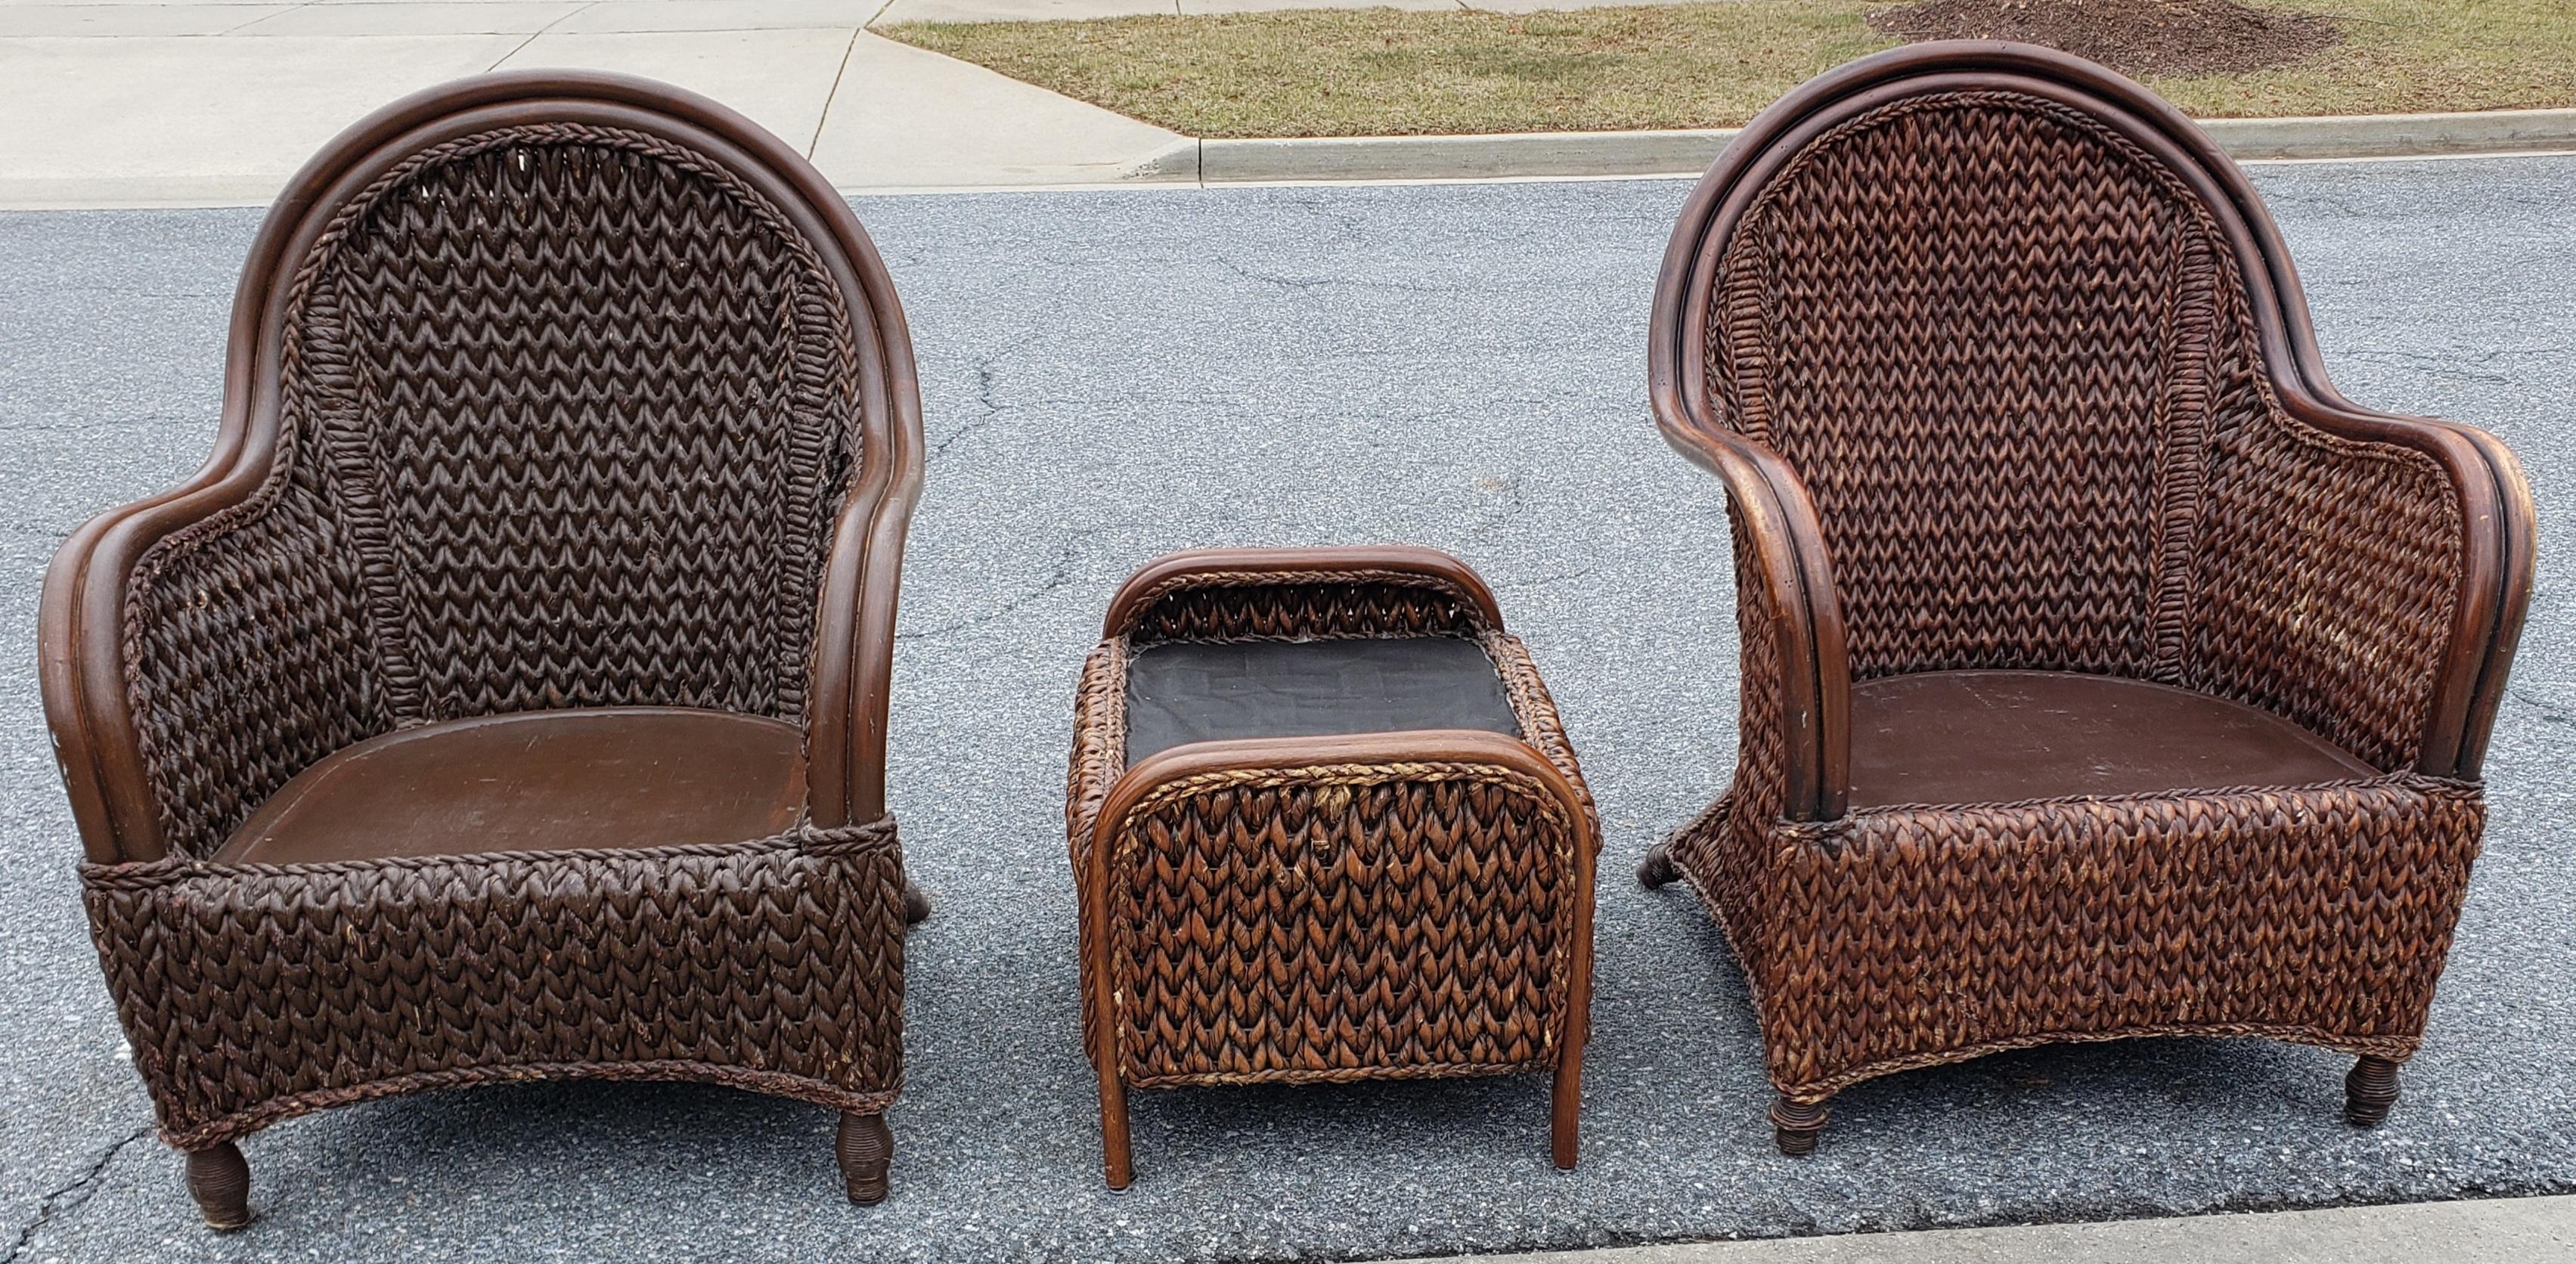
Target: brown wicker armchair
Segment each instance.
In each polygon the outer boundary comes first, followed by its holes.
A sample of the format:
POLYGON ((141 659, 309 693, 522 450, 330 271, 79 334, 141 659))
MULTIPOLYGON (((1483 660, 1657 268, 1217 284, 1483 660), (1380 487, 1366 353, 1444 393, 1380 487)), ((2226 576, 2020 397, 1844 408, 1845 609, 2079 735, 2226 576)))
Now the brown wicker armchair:
POLYGON ((235 302, 223 418, 213 458, 181 488, 97 517, 65 543, 45 583, 41 624, 43 698, 88 858, 80 873, 106 978, 162 1126, 211 1225, 246 1224, 248 1170, 234 1139, 293 1114, 407 1091, 548 1077, 699 1080, 808 1100, 843 1111, 838 1154, 853 1201, 882 1198, 891 1143, 881 1115, 900 1087, 903 942, 910 894, 883 793, 887 691, 901 547, 923 460, 916 384, 902 316, 883 266, 847 206, 797 153, 723 107, 640 79, 556 73, 463 80, 392 105, 339 136, 288 187, 257 238, 235 302))
POLYGON ((1648 855, 1639 874, 1650 888, 1684 876, 1722 925, 1743 963, 1765 1038, 1780 1148, 1810 1150, 1835 1092, 1869 1077, 2045 1042, 2175 1034, 2258 1035, 2355 1053, 2347 1116, 2374 1125, 2396 1100, 2396 1067, 2417 1049, 2481 835, 2480 763, 2528 596, 2533 526, 2527 487, 2501 444, 2461 425, 2363 412, 2328 385, 2279 235, 2240 172, 2188 120, 2132 83, 2065 54, 1989 42, 1915 45, 1858 62, 1804 85, 1752 123, 1690 197, 1664 263, 1652 324, 1651 401, 1668 441, 1726 481, 1733 527, 1743 682, 1739 757, 1730 793, 1648 855))

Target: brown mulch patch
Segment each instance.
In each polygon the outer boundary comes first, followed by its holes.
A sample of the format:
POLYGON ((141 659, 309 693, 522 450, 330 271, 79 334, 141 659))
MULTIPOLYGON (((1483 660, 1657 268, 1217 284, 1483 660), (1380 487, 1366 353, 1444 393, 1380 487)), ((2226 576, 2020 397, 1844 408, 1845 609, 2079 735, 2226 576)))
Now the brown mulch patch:
POLYGON ((1911 41, 1958 38, 2006 39, 2045 45, 2093 60, 2127 75, 2199 75, 2232 73, 2291 64, 2335 45, 2342 37, 2332 19, 2321 15, 2266 12, 2227 0, 1920 0, 1916 3, 1871 12, 1866 22, 1877 31, 1911 41))

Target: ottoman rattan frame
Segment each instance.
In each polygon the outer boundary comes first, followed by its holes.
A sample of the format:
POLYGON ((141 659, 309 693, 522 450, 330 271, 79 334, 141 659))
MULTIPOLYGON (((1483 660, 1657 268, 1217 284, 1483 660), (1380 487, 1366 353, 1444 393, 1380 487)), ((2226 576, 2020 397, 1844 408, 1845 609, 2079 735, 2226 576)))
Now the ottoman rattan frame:
POLYGON ((2534 519, 2528 486, 2502 443, 2474 427, 2363 410, 2328 382, 2289 254, 2248 180, 2202 130, 2141 87, 2086 61, 2032 46, 1966 41, 1915 45, 1851 63, 1792 92, 1750 124, 1691 194, 1670 242, 1653 310, 1649 394, 1667 441, 1726 482, 1732 524, 1742 665, 1741 746, 1731 791, 1645 858, 1643 882, 1687 880, 1722 926, 1744 966, 1779 1098, 1770 1115, 1784 1152, 1811 1150, 1834 1093, 1866 1078, 2039 1043, 2166 1035, 2262 1036, 2352 1053, 2345 1112, 2356 1126, 2379 1123, 2397 1097, 2397 1066, 2418 1050, 2483 829, 2480 767, 2531 589, 2534 519), (2267 712, 2333 742, 2379 775, 2342 781, 1967 804, 1850 805, 1854 681, 1957 669, 2088 673, 2171 685, 2267 712), (1979 306, 1980 284, 2038 273, 2057 287, 1979 306))
POLYGON ((1553 1072, 1551 1155, 1560 1168, 1576 1164, 1582 1053, 1588 1029, 1597 819, 1546 688, 1481 580, 1458 559, 1424 548, 1348 549, 1212 550, 1169 555, 1140 569, 1119 591, 1079 684, 1068 786, 1068 833, 1079 898, 1084 1039, 1098 1078, 1107 1183, 1123 1189, 1132 1177, 1127 1089, 1553 1072), (1126 762, 1126 664, 1139 649, 1162 642, 1426 636, 1473 638, 1494 662, 1524 739, 1487 731, 1443 730, 1194 742, 1126 762), (1226 879, 1260 881, 1263 899, 1209 900, 1226 879), (1312 891, 1305 901, 1278 892, 1300 882, 1312 891))
POLYGON ((188 1185, 214 1228, 247 1224, 249 1173, 236 1139, 303 1112, 410 1092, 551 1078, 701 1081, 805 1100, 843 1112, 836 1151, 851 1201, 882 1199, 892 1141, 881 1115, 901 1088, 904 929, 928 908, 908 883, 885 798, 885 734, 898 574, 924 453, 911 345, 889 275, 847 204, 801 155, 729 109, 662 84, 616 75, 544 71, 464 79, 399 100, 336 137, 289 184, 255 239, 234 303, 221 426, 208 464, 178 488, 98 516, 66 541, 44 583, 40 631, 43 698, 87 859, 80 872, 106 982, 168 1143, 187 1153, 188 1185), (771 838, 287 864, 217 863, 226 836, 301 770, 369 738, 458 718, 580 708, 678 708, 759 718, 801 729, 805 805, 795 826, 771 838), (607 543, 577 563, 555 555, 565 539, 607 543))

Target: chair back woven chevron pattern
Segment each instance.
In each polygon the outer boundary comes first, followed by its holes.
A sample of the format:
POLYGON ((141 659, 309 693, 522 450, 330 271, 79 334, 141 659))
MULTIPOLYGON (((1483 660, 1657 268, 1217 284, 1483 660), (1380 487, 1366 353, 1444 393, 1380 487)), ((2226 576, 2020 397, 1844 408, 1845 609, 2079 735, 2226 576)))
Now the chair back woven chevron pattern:
POLYGON ((1893 97, 1786 145, 1717 242, 1698 367, 1710 416, 1779 452, 1811 493, 1842 599, 1853 679, 1965 667, 2071 670, 2159 681, 2246 701, 2300 721, 2386 769, 2412 763, 2427 722, 2425 690, 2448 643, 2461 562, 2446 471, 2422 454, 2339 460, 2336 439, 2283 413, 2266 386, 2242 267, 2204 196, 2179 171, 2094 114, 2014 88, 1964 85, 1893 97), (2317 541, 2359 538, 2347 525, 2396 517, 2418 521, 2409 546, 2355 562, 2384 575, 2373 602, 2346 602, 2335 585, 2350 571, 2294 564, 2317 541), (2284 621, 2332 624, 2322 636, 2279 637, 2284 621), (2334 646, 2334 663, 2296 650, 2334 646))
POLYGON ((280 453, 264 487, 228 521, 170 536, 140 567, 133 600, 149 609, 129 647, 145 755, 178 849, 201 854, 294 771, 330 751, 395 726, 517 710, 626 704, 713 708, 802 722, 820 568, 861 458, 860 341, 848 295, 805 230, 772 198, 700 151, 637 129, 547 120, 476 127, 395 161, 335 210, 285 274, 277 379, 280 453), (279 680, 213 670, 201 649, 247 635, 290 637, 297 671, 279 680), (214 637, 183 615, 208 588, 272 594, 274 601, 224 606, 235 626, 214 637), (288 584, 243 583, 244 576, 283 573, 288 584))

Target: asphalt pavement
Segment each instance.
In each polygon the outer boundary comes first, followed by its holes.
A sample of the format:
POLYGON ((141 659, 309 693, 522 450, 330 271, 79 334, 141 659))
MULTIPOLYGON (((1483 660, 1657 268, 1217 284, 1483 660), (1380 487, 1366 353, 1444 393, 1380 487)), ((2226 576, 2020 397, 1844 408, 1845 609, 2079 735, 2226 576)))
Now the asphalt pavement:
POLYGON ((2522 455, 2542 506, 2541 583, 2491 757, 2491 830, 2424 1048, 2388 1125, 2361 1133, 2340 1121, 2343 1057, 2256 1041, 2157 1041, 2035 1050, 1878 1080, 1843 1093, 1819 1153, 1790 1161, 1772 1149, 1758 1041, 1739 975, 1707 918, 1679 889, 1649 896, 1626 877, 1639 854, 1723 786, 1733 755, 1735 660, 1722 495, 1657 440, 1644 407, 1644 324, 1656 265, 1686 181, 897 196, 858 202, 909 306, 934 453, 906 567, 890 777, 913 871, 940 904, 910 946, 907 1073, 891 1199, 869 1211, 841 1199, 825 1110, 704 1087, 540 1084, 374 1103, 283 1123, 247 1141, 259 1224, 226 1238, 202 1230, 121 1046, 79 911, 75 838, 42 730, 31 644, 38 575, 57 541, 84 516, 184 476, 211 442, 228 294, 258 217, 243 211, 0 214, 0 979, 0 1260, 357 1258, 1039 1260, 1372 1258, 2576 1191, 2576 787, 2566 517, 2576 478, 2576 157, 2268 166, 2255 171, 2303 270, 2336 379, 2359 401, 2489 426, 2522 455), (1580 1171, 1549 1167, 1545 1078, 1136 1095, 1136 1185, 1116 1196, 1100 1184, 1092 1077, 1080 1053, 1061 791, 1072 685, 1109 593, 1143 559, 1185 545, 1394 541, 1449 548, 1485 572, 1554 689, 1604 816, 1596 989, 1580 1171))

